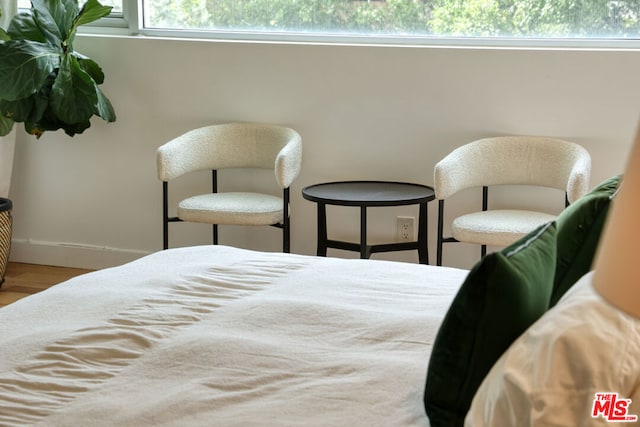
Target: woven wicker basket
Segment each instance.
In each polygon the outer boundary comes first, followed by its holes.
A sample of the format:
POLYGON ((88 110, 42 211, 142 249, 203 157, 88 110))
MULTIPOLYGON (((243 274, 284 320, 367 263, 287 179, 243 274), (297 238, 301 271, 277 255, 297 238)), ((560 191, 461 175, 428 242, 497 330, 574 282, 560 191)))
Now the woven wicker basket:
POLYGON ((11 243, 12 225, 12 218, 11 214, 12 204, 11 200, 4 198, 0 198, 0 286, 4 281, 6 271, 11 243))

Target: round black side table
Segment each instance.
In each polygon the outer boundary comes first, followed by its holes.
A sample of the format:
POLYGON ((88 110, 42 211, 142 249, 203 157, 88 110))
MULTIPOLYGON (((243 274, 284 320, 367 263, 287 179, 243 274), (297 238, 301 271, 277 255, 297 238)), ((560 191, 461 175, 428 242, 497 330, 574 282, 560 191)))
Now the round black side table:
POLYGON ((427 203, 435 199, 435 194, 433 188, 428 186, 410 183, 382 181, 342 181, 336 182, 322 183, 306 187, 302 190, 302 194, 305 199, 317 203, 317 256, 326 256, 327 248, 333 248, 360 252, 360 258, 366 259, 370 257, 372 253, 409 250, 418 250, 419 262, 423 264, 428 264, 427 232, 427 203), (371 245, 367 245, 367 207, 412 205, 419 204, 418 233, 418 241, 371 245), (327 239, 327 228, 326 205, 351 206, 360 207, 360 240, 359 244, 349 242, 327 239))

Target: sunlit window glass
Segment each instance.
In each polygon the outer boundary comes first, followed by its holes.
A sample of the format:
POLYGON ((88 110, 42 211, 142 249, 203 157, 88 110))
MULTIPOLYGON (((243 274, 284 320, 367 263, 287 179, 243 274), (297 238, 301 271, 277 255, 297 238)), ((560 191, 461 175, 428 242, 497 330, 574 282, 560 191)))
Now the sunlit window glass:
MULTIPOLYGON (((99 0, 100 3, 105 6, 113 6, 112 13, 114 15, 122 15, 123 7, 123 0, 99 0)), ((30 0, 18 0, 17 4, 19 9, 30 9, 31 5, 30 0)), ((80 0, 79 5, 84 4, 84 1, 80 0)))
POLYGON ((385 35, 544 38, 637 38, 640 34, 640 0, 399 0, 165 0, 143 0, 144 24, 146 28, 263 32, 385 35))

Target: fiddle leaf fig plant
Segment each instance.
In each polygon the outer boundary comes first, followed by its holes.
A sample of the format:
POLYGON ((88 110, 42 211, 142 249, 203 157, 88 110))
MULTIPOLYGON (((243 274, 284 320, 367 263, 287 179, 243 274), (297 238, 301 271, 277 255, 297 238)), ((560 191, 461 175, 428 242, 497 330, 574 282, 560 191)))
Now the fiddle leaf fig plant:
POLYGON ((115 112, 109 100, 99 87, 104 81, 104 73, 96 62, 74 50, 73 45, 78 27, 109 15, 112 7, 102 5, 96 0, 89 0, 80 8, 76 0, 31 0, 31 11, 20 13, 13 18, 6 30, 0 28, 0 136, 9 134, 15 122, 23 122, 27 132, 39 138, 44 132, 62 129, 70 136, 80 133, 90 127, 90 118, 95 114, 110 123, 116 120, 115 112))

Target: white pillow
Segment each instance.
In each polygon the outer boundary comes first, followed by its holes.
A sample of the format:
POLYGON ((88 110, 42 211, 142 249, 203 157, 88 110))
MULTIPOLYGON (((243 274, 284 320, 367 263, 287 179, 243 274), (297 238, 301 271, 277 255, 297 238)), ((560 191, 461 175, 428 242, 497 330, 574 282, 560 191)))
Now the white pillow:
POLYGON ((614 415, 640 416, 640 320, 628 315, 605 301, 592 287, 593 273, 589 273, 574 285, 557 305, 550 310, 518 338, 494 365, 475 395, 465 421, 465 427, 490 426, 564 426, 609 425, 605 400, 596 409, 596 418, 592 417, 596 393, 617 393, 618 407, 614 415), (620 399, 632 399, 621 403, 620 399))

